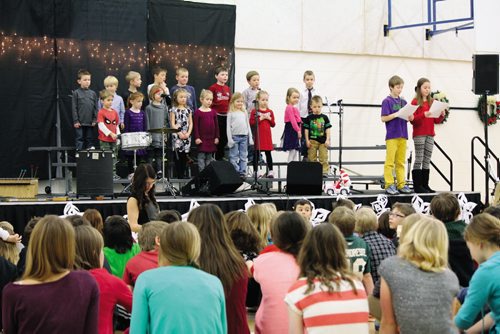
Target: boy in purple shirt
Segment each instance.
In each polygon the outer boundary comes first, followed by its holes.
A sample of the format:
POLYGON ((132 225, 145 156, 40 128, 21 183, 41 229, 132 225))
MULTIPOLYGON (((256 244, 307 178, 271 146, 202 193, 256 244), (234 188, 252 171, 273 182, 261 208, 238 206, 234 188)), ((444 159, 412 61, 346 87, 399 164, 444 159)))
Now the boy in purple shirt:
MULTIPOLYGON (((390 90, 390 95, 385 98, 382 103, 381 120, 385 123, 386 129, 386 157, 384 167, 384 177, 386 194, 395 195, 400 193, 407 194, 412 193, 411 189, 406 185, 405 178, 405 169, 406 147, 408 136, 407 121, 396 116, 396 112, 406 105, 406 101, 400 97, 404 84, 403 79, 395 75, 390 78, 388 83, 390 90), (394 168, 396 176, 396 184, 394 179, 393 172, 394 168)), ((413 115, 408 118, 413 121, 413 115)))

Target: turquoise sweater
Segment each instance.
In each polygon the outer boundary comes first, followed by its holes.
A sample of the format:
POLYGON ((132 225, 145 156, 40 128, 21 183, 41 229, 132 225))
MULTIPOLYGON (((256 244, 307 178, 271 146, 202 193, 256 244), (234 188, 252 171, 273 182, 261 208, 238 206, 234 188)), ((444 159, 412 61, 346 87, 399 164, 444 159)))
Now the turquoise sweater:
POLYGON ((134 290, 130 334, 146 333, 150 334, 161 333, 173 333, 222 334, 227 332, 227 326, 224 291, 220 280, 214 276, 189 266, 167 266, 153 269, 143 272, 138 278, 134 290))
POLYGON ((495 329, 489 333, 500 333, 500 250, 491 256, 488 260, 481 264, 472 277, 467 295, 463 304, 455 318, 455 323, 458 328, 467 329, 474 324, 474 320, 487 302, 491 309, 491 315, 494 320, 496 325, 495 329))

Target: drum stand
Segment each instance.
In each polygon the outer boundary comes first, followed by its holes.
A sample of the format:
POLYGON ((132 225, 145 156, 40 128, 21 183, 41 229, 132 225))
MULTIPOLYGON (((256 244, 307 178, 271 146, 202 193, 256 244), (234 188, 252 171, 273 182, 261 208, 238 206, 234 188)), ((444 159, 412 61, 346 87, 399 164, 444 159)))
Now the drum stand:
MULTIPOLYGON (((132 185, 132 181, 130 178, 129 182, 130 181, 128 185, 123 189, 121 193, 126 193, 126 192, 130 193, 130 189, 132 185)), ((137 149, 133 149, 134 153, 134 163, 133 167, 134 171, 134 173, 137 167, 137 161, 136 157, 137 149)))
POLYGON ((158 182, 163 184, 164 192, 167 193, 167 192, 175 198, 179 192, 170 182, 168 176, 166 176, 165 171, 165 132, 162 132, 162 177, 158 182))

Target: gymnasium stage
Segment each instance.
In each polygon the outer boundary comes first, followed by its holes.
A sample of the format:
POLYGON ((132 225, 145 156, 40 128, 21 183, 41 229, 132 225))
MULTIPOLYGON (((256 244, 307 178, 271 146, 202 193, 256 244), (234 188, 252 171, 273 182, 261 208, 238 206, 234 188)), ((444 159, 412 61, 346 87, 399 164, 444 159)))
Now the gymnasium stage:
MULTIPOLYGON (((59 197, 42 197, 32 200, 11 199, 0 202, 0 220, 6 220, 13 224, 16 231, 22 232, 26 223, 34 216, 42 216, 48 214, 63 215, 64 208, 70 202, 82 212, 90 208, 98 209, 104 218, 110 215, 126 215, 126 194, 116 194, 118 198, 113 198, 97 200, 71 198, 59 197)), ((217 204, 225 213, 230 211, 244 209, 246 204, 252 201, 256 203, 271 202, 275 204, 278 210, 291 210, 295 201, 302 198, 306 198, 312 202, 316 209, 322 208, 331 211, 331 204, 338 199, 334 196, 323 195, 319 196, 290 196, 283 193, 277 193, 261 194, 254 190, 247 191, 214 197, 189 197, 157 195, 157 199, 161 210, 170 209, 178 210, 182 214, 187 213, 192 205, 196 203, 200 204, 209 203, 217 204)), ((385 208, 390 208, 393 203, 398 202, 411 203, 414 195, 406 195, 386 196, 387 202, 380 198, 382 191, 369 190, 361 194, 354 194, 346 196, 357 204, 370 206, 374 203, 376 211, 385 208)), ((482 206, 480 192, 463 192, 468 201, 477 204, 473 212, 478 212, 482 206)), ((418 194, 423 201, 422 206, 426 206, 436 194, 418 194)), ((457 196, 460 192, 454 192, 457 196)))

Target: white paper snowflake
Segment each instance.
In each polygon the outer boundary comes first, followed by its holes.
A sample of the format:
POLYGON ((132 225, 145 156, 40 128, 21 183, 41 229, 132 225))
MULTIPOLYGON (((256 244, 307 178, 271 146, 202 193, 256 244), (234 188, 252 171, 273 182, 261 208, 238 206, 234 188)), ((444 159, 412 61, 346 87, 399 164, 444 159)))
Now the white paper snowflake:
POLYGON ((473 202, 469 202, 467 198, 463 192, 462 192, 457 195, 461 210, 461 219, 463 219, 468 225, 473 216, 473 211, 477 205, 477 204, 473 202))
POLYGON ((190 203, 190 205, 189 209, 186 213, 182 214, 182 221, 187 221, 187 218, 191 210, 192 210, 200 206, 200 204, 194 199, 192 199, 190 203))
POLYGON ((330 211, 326 209, 321 208, 317 209, 314 209, 311 216, 311 221, 310 221, 313 227, 326 221, 326 220, 328 216, 331 211, 330 211))
POLYGON ((413 207, 417 213, 425 214, 425 215, 429 214, 430 208, 430 203, 426 202, 420 197, 418 195, 414 195, 411 202, 413 207))
POLYGON ((65 206, 63 210, 63 215, 59 216, 62 218, 65 218, 69 216, 76 215, 82 216, 84 214, 72 203, 74 202, 68 202, 65 206))
POLYGON ((388 200, 387 196, 383 194, 379 194, 376 201, 371 203, 372 208, 378 217, 388 210, 390 210, 390 208, 387 208, 388 200))

